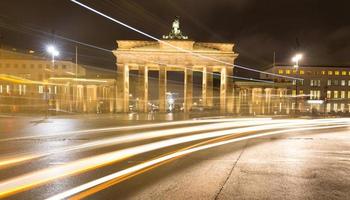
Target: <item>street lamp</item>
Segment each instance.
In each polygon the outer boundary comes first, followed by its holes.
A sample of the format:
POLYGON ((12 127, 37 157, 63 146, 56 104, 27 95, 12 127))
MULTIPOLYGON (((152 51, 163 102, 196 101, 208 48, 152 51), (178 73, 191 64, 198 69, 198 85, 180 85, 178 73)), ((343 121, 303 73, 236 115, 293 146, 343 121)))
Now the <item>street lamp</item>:
POLYGON ((299 61, 302 59, 303 55, 301 54, 297 54, 292 58, 292 62, 295 62, 294 68, 298 68, 299 66, 299 61))
POLYGON ((51 45, 47 46, 47 49, 46 49, 48 53, 52 56, 52 62, 54 63, 55 60, 53 59, 58 56, 59 56, 60 53, 59 52, 56 48, 55 46, 51 45))
MULTIPOLYGON (((299 67, 299 61, 302 59, 303 55, 301 54, 297 54, 293 57, 292 58, 292 62, 296 63, 294 65, 294 66, 296 73, 296 78, 298 75, 298 71, 297 71, 299 67)), ((295 106, 294 111, 295 115, 297 113, 298 101, 298 80, 295 79, 294 82, 295 80, 295 106)))
MULTIPOLYGON (((54 68, 55 57, 59 56, 60 53, 59 52, 54 45, 48 45, 46 48, 47 53, 49 53, 52 57, 52 68, 54 68)), ((45 118, 48 118, 50 103, 50 96, 49 92, 48 83, 46 83, 45 86, 45 99, 47 103, 46 113, 45 118)), ((44 74, 44 78, 46 77, 47 79, 48 81, 49 77, 48 76, 47 78, 45 72, 44 74)))

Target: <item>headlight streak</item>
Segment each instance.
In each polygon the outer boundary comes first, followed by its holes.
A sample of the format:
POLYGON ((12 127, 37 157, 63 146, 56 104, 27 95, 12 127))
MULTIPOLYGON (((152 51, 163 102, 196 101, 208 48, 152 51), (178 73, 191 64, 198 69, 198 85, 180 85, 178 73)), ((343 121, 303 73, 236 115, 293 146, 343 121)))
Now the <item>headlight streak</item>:
POLYGON ((205 123, 232 122, 238 122, 250 120, 256 120, 261 121, 259 120, 266 121, 271 120, 271 118, 244 118, 234 119, 230 118, 232 119, 216 119, 194 120, 186 120, 171 122, 165 122, 152 124, 148 124, 128 126, 122 126, 105 128, 89 129, 85 130, 71 131, 55 133, 50 133, 43 135, 37 135, 21 137, 16 137, 4 139, 0 139, 0 142, 4 142, 20 140, 35 139, 49 138, 53 137, 78 135, 91 134, 107 132, 120 131, 125 131, 145 129, 158 128, 170 126, 181 125, 189 125, 205 123))
POLYGON ((267 122, 263 120, 264 121, 244 121, 236 124, 231 122, 217 123, 210 124, 206 125, 186 127, 172 129, 152 131, 136 133, 130 134, 125 136, 121 136, 89 142, 83 144, 61 148, 51 151, 43 153, 29 153, 22 155, 12 155, 13 158, 0 159, 0 168, 3 168, 7 166, 11 166, 17 163, 23 163, 23 162, 48 156, 59 153, 81 150, 87 150, 95 148, 100 148, 104 147, 123 143, 134 142, 148 139, 152 139, 162 137, 175 135, 179 135, 204 131, 221 130, 219 129, 233 128, 256 125, 267 124, 281 123, 281 121, 271 121, 267 122))
POLYGON ((189 149, 181 151, 161 157, 145 162, 109 175, 103 177, 89 182, 66 191, 58 194, 46 199, 47 200, 57 200, 64 199, 79 193, 86 190, 121 177, 126 176, 133 173, 137 173, 139 171, 156 165, 161 166, 158 164, 165 163, 169 160, 193 153, 199 151, 220 146, 231 143, 239 142, 245 140, 274 135, 290 132, 298 131, 313 130, 327 129, 344 127, 348 127, 350 125, 346 124, 347 125, 336 125, 316 127, 296 128, 295 129, 281 130, 264 133, 245 136, 224 141, 218 142, 189 149))
POLYGON ((216 131, 207 133, 187 136, 171 139, 161 141, 116 151, 103 154, 75 161, 59 166, 46 169, 40 170, 7 180, 1 183, 0 184, 0 197, 7 196, 11 194, 37 186, 56 179, 80 173, 116 162, 132 156, 180 144, 218 137, 222 136, 246 133, 259 131, 263 131, 271 129, 299 127, 303 125, 315 126, 316 124, 320 124, 323 122, 317 122, 314 120, 310 120, 298 121, 297 125, 294 120, 288 123, 283 123, 253 127, 240 128, 231 130, 216 131))

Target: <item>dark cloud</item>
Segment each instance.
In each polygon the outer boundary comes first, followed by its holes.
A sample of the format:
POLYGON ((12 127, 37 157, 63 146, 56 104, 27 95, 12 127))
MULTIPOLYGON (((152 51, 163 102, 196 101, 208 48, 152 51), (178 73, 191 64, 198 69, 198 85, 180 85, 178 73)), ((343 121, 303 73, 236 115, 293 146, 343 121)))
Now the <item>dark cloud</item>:
MULTIPOLYGON (((330 1, 312 0, 207 0, 200 1, 193 0, 81 0, 86 3, 105 13, 158 37, 169 32, 170 24, 175 16, 181 16, 182 30, 193 39, 198 41, 229 42, 236 43, 236 50, 241 54, 237 63, 262 69, 272 64, 273 52, 276 52, 276 61, 282 63, 290 62, 290 58, 298 49, 305 54, 305 63, 316 64, 350 65, 349 55, 350 51, 350 16, 348 12, 350 2, 345 0, 330 1)), ((144 37, 125 28, 113 23, 74 4, 67 0, 33 0, 29 1, 17 0, 2 0, 0 4, 0 30, 3 36, 3 43, 15 46, 30 48, 39 48, 54 38, 37 34, 19 27, 17 25, 25 25, 49 32, 54 30, 56 34, 110 49, 115 48, 115 39, 145 39, 144 37)), ((82 56, 81 60, 107 67, 113 67, 113 56, 96 50, 89 50, 82 47, 82 56)), ((73 52, 72 44, 57 40, 69 55, 73 52)))

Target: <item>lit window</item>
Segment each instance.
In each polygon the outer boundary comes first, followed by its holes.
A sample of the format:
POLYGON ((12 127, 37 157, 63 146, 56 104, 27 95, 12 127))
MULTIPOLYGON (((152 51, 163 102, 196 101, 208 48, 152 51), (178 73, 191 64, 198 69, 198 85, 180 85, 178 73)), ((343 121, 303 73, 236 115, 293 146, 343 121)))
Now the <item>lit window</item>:
POLYGON ((303 90, 299 90, 299 94, 302 95, 304 94, 304 91, 303 90))
POLYGON ((45 93, 44 92, 44 87, 42 86, 38 86, 38 90, 39 94, 45 93))
POLYGON ((346 81, 345 80, 341 80, 341 86, 345 86, 346 85, 346 81))
POLYGON ((350 99, 350 91, 348 91, 348 99, 350 99))
POLYGON ((345 99, 345 91, 341 91, 341 99, 345 99))
POLYGON ((302 70, 300 70, 300 75, 304 75, 304 71, 302 70))
MULTIPOLYGON (((331 91, 327 91, 327 99, 330 99, 331 97, 331 91)), ((349 94, 350 94, 350 93, 349 92, 349 94)))
POLYGON ((286 74, 290 74, 292 72, 290 70, 286 70, 286 74))
POLYGON ((342 71, 342 75, 345 75, 343 76, 347 75, 347 71, 342 71))
POLYGON ((327 85, 330 86, 332 85, 332 81, 331 80, 327 80, 327 85))
POLYGON ((339 71, 335 71, 335 75, 339 75, 341 73, 339 71))
POLYGON ((278 70, 279 75, 280 74, 283 74, 283 70, 279 69, 281 70, 278 70))
POLYGON ((296 74, 298 72, 295 70, 293 70, 293 74, 296 74))
POLYGON ((314 86, 314 80, 310 80, 310 86, 314 86))
POLYGON ((3 87, 4 86, 0 85, 0 93, 3 93, 3 87))
POLYGON ((328 71, 328 75, 333 75, 333 71, 328 71))
POLYGON ((338 97, 338 91, 334 91, 334 98, 337 99, 338 97))
POLYGON ((326 75, 326 71, 322 71, 322 75, 326 75))
POLYGON ((9 94, 10 92, 10 88, 11 90, 10 85, 7 85, 6 88, 6 93, 9 94))
POLYGON ((296 90, 292 90, 292 96, 295 97, 296 95, 296 90))

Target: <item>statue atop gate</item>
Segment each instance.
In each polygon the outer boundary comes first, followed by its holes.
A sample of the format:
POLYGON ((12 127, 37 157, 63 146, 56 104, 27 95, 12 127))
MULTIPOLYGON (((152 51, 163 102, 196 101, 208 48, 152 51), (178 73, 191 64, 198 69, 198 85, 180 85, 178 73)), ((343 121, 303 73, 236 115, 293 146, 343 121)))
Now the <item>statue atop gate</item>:
POLYGON ((184 36, 181 31, 180 28, 180 24, 179 17, 176 17, 172 24, 172 28, 171 32, 167 35, 163 35, 163 39, 173 39, 184 40, 188 39, 188 36, 184 36))

